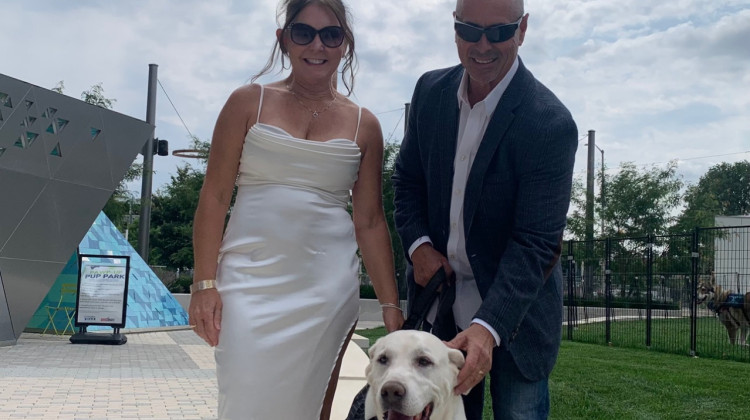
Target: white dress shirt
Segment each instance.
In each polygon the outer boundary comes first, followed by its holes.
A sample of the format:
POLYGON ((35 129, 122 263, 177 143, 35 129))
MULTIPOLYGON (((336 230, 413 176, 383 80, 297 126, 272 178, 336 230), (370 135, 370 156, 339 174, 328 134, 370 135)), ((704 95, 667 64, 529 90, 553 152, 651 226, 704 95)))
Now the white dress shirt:
MULTIPOLYGON (((504 92, 518 69, 519 62, 517 57, 508 73, 486 97, 472 107, 468 100, 468 74, 465 70, 457 92, 457 98, 460 112, 452 189, 453 194, 450 205, 450 230, 447 246, 447 258, 456 275, 456 298, 453 308, 456 325, 464 331, 472 323, 477 323, 488 329, 494 337, 497 345, 501 344, 497 331, 484 321, 474 317, 482 302, 466 251, 466 239, 463 219, 464 201, 464 193, 471 167, 490 120, 504 92)), ((432 241, 426 236, 416 240, 409 249, 410 256, 420 244, 432 241)), ((428 322, 433 323, 437 312, 437 303, 434 303, 427 317, 428 322)))

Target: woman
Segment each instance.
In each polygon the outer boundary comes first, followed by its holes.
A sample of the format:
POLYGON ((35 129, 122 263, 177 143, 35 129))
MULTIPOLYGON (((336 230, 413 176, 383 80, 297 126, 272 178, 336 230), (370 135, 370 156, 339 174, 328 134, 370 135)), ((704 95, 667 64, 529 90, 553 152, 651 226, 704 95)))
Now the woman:
POLYGON ((195 277, 189 314, 197 334, 216 349, 220 419, 328 419, 341 361, 358 316, 357 244, 380 301, 387 330, 393 331, 403 324, 393 272, 392 252, 381 200, 382 132, 375 116, 338 93, 334 86, 338 66, 344 58, 343 73, 351 76, 344 80, 349 92, 353 83, 354 41, 342 0, 284 0, 285 23, 276 33, 277 43, 267 65, 256 78, 270 70, 280 50, 283 65, 288 58, 292 72, 286 79, 263 86, 255 84, 241 87, 231 94, 216 122, 207 170, 194 223, 195 277), (239 189, 225 233, 224 223, 235 182, 239 189), (352 217, 346 210, 351 190, 352 217))

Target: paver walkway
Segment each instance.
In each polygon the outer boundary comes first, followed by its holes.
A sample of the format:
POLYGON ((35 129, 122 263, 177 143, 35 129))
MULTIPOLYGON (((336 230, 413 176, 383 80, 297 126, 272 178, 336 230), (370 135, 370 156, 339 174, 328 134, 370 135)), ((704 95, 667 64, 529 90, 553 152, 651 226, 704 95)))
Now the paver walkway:
MULTIPOLYGON (((215 419, 217 395, 213 349, 207 345, 189 329, 141 333, 125 332, 128 340, 127 344, 118 346, 70 344, 67 337, 32 334, 23 334, 16 346, 0 347, 0 419, 89 419, 106 420, 129 419, 215 419)), ((332 415, 333 420, 344 419, 353 396, 364 384, 364 368, 367 363, 366 354, 352 342, 346 353, 332 415)))

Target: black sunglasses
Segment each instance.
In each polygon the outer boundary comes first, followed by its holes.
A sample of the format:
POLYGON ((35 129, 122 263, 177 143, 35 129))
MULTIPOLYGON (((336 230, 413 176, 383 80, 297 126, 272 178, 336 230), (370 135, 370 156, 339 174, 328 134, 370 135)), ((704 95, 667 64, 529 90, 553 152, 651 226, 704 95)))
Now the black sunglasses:
POLYGON ((460 38, 468 42, 474 43, 479 42, 483 33, 490 43, 497 43, 507 41, 513 37, 523 18, 523 16, 513 23, 495 25, 487 27, 480 27, 468 23, 462 22, 457 19, 454 20, 454 27, 457 34, 460 38))
POLYGON ((291 40, 298 45, 308 45, 315 39, 316 35, 319 35, 321 41, 326 47, 333 48, 339 47, 343 42, 345 37, 343 28, 339 26, 329 26, 318 30, 304 23, 292 23, 289 27, 291 40))

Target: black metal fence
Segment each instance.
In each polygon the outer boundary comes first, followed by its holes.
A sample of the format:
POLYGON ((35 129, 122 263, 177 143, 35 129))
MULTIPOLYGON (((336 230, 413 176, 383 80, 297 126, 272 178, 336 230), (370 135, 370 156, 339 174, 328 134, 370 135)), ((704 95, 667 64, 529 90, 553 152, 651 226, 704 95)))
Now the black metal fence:
POLYGON ((744 308, 734 308, 721 316, 705 302, 699 303, 697 289, 701 283, 713 283, 723 290, 743 294, 750 292, 750 226, 697 228, 692 234, 633 238, 611 238, 587 242, 569 240, 563 250, 563 268, 565 276, 565 319, 563 337, 568 340, 624 347, 646 348, 673 353, 750 362, 750 347, 747 340, 750 328, 750 302, 746 302, 744 308), (736 329, 736 343, 730 343, 729 332, 736 329))

